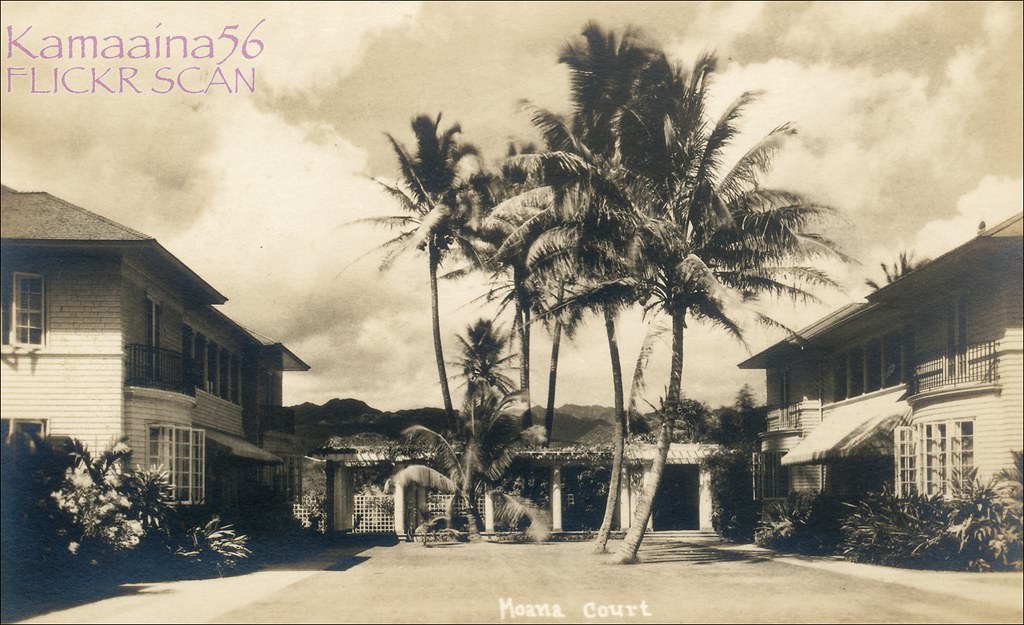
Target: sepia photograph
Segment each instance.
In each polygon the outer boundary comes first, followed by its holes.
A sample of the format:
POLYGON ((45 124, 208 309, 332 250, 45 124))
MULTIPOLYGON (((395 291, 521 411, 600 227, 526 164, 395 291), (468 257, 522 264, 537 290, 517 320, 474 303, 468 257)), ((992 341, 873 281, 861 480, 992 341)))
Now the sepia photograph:
POLYGON ((3 2, 0 107, 0 461, 0 623, 1022 623, 1024 609, 1024 3, 1011 2, 3 2))

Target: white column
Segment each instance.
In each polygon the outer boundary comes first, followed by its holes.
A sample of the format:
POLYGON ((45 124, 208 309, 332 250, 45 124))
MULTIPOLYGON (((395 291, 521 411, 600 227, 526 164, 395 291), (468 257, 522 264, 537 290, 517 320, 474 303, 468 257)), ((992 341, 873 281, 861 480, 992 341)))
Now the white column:
POLYGON ((394 498, 394 524, 395 532, 400 540, 404 540, 406 537, 405 512, 405 488, 396 484, 394 498))
POLYGON ((562 531, 562 500, 561 465, 553 465, 551 471, 551 498, 552 520, 552 530, 556 532, 562 531))
POLYGON ((491 533, 495 532, 494 504, 493 493, 486 493, 484 501, 484 531, 487 533, 491 533))
POLYGON ((713 530, 712 517, 712 509, 711 478, 710 473, 705 470, 700 470, 699 475, 699 509, 698 513, 699 521, 699 529, 704 530, 713 530))

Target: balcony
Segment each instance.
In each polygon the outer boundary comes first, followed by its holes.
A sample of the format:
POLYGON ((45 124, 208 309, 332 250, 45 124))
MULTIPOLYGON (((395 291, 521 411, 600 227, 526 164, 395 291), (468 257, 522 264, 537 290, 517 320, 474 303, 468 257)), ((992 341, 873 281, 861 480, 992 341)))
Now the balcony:
POLYGON ((776 432, 799 431, 812 428, 820 422, 820 400, 805 400, 770 410, 767 419, 767 432, 776 432))
POLYGON ((912 395, 939 389, 982 383, 994 383, 997 379, 996 341, 988 341, 970 345, 963 349, 952 353, 946 352, 927 354, 917 359, 918 363, 913 370, 910 393, 912 395))
POLYGON ((186 373, 186 364, 182 354, 173 351, 140 344, 127 344, 125 348, 125 385, 159 389, 190 395, 195 395, 194 378, 186 373))

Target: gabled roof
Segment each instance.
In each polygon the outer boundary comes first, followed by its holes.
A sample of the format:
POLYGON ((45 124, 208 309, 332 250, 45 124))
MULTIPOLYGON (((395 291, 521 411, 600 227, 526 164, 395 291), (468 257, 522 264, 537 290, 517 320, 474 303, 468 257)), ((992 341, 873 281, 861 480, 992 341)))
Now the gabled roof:
POLYGON ((974 238, 866 296, 868 301, 851 303, 839 309, 740 363, 737 367, 747 369, 761 369, 768 368, 770 361, 799 351, 815 338, 833 332, 862 315, 910 292, 920 284, 947 278, 965 270, 962 260, 972 258, 984 258, 1008 252, 1021 255, 1021 242, 1016 240, 1024 236, 1024 213, 1019 213, 1002 222, 980 232, 974 238))

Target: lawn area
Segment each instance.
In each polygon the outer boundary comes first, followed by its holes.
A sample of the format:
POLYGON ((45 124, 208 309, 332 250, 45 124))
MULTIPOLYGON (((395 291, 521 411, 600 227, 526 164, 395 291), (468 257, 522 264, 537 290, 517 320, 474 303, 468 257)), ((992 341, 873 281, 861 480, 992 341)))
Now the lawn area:
POLYGON ((782 557, 750 546, 727 546, 706 535, 657 533, 644 544, 642 564, 624 567, 610 563, 613 557, 592 555, 589 543, 493 544, 430 546, 405 543, 388 545, 340 541, 307 559, 277 564, 257 572, 221 579, 175 582, 124 587, 123 594, 82 606, 38 616, 39 622, 396 622, 400 621, 511 622, 802 622, 1021 622, 1021 574, 943 573, 886 569, 819 558, 782 557))

